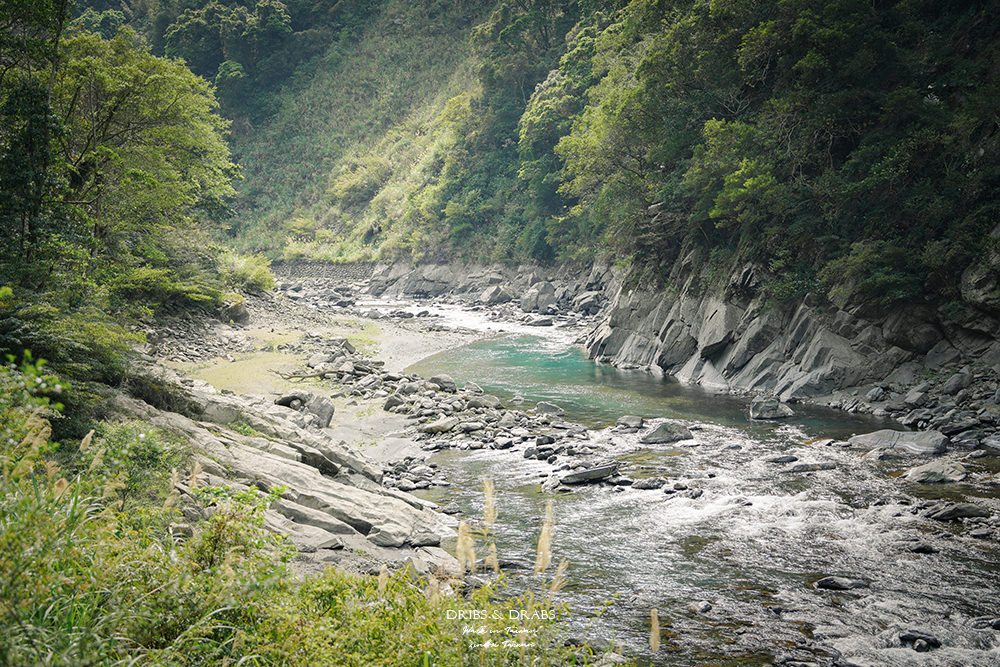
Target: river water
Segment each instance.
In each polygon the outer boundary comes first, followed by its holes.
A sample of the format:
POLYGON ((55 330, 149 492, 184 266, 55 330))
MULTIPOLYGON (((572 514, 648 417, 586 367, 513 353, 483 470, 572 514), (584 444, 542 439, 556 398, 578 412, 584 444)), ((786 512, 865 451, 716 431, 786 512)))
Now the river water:
MULTIPOLYGON (((442 451, 432 456, 454 485, 424 492, 438 503, 457 503, 467 516, 482 516, 482 478, 493 479, 499 492, 497 545, 515 589, 542 585, 530 572, 547 499, 554 500, 554 561, 569 559, 568 585, 557 597, 567 605, 574 631, 590 639, 615 643, 647 665, 726 665, 807 664, 1000 666, 1000 631, 982 628, 982 617, 1000 617, 1000 550, 995 540, 972 540, 960 526, 929 521, 913 511, 928 498, 971 495, 997 512, 996 489, 981 473, 970 484, 920 488, 895 477, 916 462, 862 460, 859 452, 823 442, 889 426, 821 410, 804 410, 782 423, 750 422, 743 400, 706 393, 641 372, 626 372, 590 362, 565 334, 528 335, 522 332, 479 342, 425 359, 408 370, 426 376, 446 372, 460 383, 472 380, 513 407, 531 408, 536 400, 554 401, 566 409, 567 419, 588 425, 591 440, 623 463, 623 473, 633 478, 665 475, 668 487, 687 486, 676 493, 594 485, 552 497, 538 488, 552 466, 507 450, 442 451), (638 435, 616 433, 611 427, 624 414, 684 421, 696 439, 668 445, 641 445, 638 435), (901 644, 899 634, 912 628, 940 638, 944 646, 923 654, 901 644), (766 458, 794 454, 800 463, 835 463, 836 469, 794 474, 766 458), (841 592, 818 590, 812 584, 833 574, 865 581, 867 587, 841 592), (660 650, 653 654, 648 645, 650 608, 657 608, 662 629, 660 650), (931 547, 935 553, 914 553, 917 543, 931 547)), ((996 472, 996 459, 981 460, 996 472)))

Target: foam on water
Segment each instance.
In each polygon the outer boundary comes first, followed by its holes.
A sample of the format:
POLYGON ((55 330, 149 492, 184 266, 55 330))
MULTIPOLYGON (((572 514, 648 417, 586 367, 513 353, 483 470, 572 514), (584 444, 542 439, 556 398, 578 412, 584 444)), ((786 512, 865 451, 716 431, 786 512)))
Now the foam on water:
MULTIPOLYGON (((700 497, 631 488, 583 487, 570 494, 555 496, 555 559, 570 559, 570 585, 560 594, 577 614, 575 624, 591 636, 623 641, 628 652, 657 664, 771 664, 776 657, 830 662, 838 655, 855 665, 1000 665, 999 632, 975 626, 976 617, 1000 616, 1000 553, 997 544, 974 540, 914 513, 912 489, 891 475, 908 464, 862 460, 857 450, 815 441, 879 428, 884 425, 807 411, 780 425, 748 422, 737 399, 714 396, 642 376, 594 366, 563 340, 522 336, 481 343, 422 362, 418 372, 450 372, 459 382, 470 380, 507 397, 550 398, 567 409, 569 418, 604 427, 622 413, 678 421, 693 429, 694 440, 664 445, 642 445, 637 434, 624 434, 605 427, 591 432, 590 442, 621 462, 629 476, 661 475, 701 491, 700 497), (899 633, 912 627, 939 637, 945 646, 926 654, 899 645, 899 633), (666 629, 660 654, 647 653, 649 608, 658 607, 666 629), (845 592, 818 590, 812 584, 826 575, 861 579, 867 587, 845 592), (835 469, 795 473, 767 459, 780 454, 798 456, 796 463, 833 463, 835 469), (908 548, 916 540, 932 542, 939 552, 917 555, 908 548), (705 613, 691 607, 701 600, 713 606, 705 613)), ((445 451, 435 456, 455 486, 432 493, 434 500, 459 503, 472 517, 482 512, 481 478, 493 478, 499 490, 498 546, 502 557, 530 564, 547 497, 538 493, 538 484, 552 467, 509 451, 445 451)), ((515 586, 537 585, 536 576, 511 577, 515 586)), ((1000 503, 993 497, 980 501, 1000 512, 1000 503)))

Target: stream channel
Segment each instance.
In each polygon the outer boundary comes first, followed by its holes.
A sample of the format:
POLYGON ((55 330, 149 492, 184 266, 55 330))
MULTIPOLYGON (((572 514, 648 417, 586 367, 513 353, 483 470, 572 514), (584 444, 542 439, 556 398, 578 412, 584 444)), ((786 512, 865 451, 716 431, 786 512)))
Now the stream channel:
MULTIPOLYGON (((538 399, 555 402, 567 410, 566 419, 588 426, 591 440, 605 445, 630 478, 663 475, 671 492, 599 485, 577 487, 573 493, 546 495, 538 487, 553 467, 543 461, 523 458, 519 450, 443 450, 431 456, 453 485, 421 492, 440 504, 456 503, 467 517, 482 517, 482 478, 494 479, 498 492, 497 546, 514 589, 541 586, 530 572, 547 499, 554 500, 553 562, 569 559, 568 585, 557 595, 570 608, 573 632, 592 641, 613 642, 644 665, 752 665, 783 664, 1000 666, 1000 632, 984 626, 984 618, 1000 617, 1000 550, 996 541, 971 539, 960 525, 930 521, 913 511, 923 502, 937 498, 969 498, 997 509, 989 484, 918 486, 896 478, 900 472, 924 460, 863 460, 859 451, 823 442, 892 426, 885 422, 799 406, 794 417, 780 422, 749 421, 745 399, 708 393, 643 372, 623 371, 589 361, 568 335, 552 330, 537 336, 521 330, 432 356, 407 369, 427 377, 447 372, 459 383, 473 381, 514 408, 530 409, 538 399), (684 421, 696 438, 671 445, 642 445, 639 434, 621 434, 612 428, 620 415, 684 421), (799 463, 834 462, 835 469, 795 474, 767 459, 782 455, 796 456, 799 463), (913 629, 932 635, 943 645, 925 654, 901 643, 900 633, 913 629), (814 582, 833 574, 860 580, 868 586, 848 591, 816 590, 814 582), (662 629, 660 650, 653 656, 648 645, 650 609, 656 607, 662 629), (932 553, 915 553, 915 545, 929 546, 932 553)), ((981 461, 995 469, 996 458, 981 461)))

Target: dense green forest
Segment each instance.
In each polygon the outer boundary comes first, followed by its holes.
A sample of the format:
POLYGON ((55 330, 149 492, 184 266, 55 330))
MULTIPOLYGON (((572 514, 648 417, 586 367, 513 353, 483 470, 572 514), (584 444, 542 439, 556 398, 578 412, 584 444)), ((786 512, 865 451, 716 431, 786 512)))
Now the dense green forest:
POLYGON ((464 257, 497 260, 584 260, 602 252, 665 274, 688 251, 721 270, 749 259, 765 269, 768 296, 787 300, 819 287, 836 300, 888 305, 919 300, 955 301, 961 271, 988 250, 997 216, 998 145, 997 115, 1000 21, 985 3, 839 1, 723 2, 504 0, 500 2, 191 2, 132 19, 166 55, 179 56, 215 83, 226 114, 235 121, 230 144, 245 171, 228 225, 232 244, 276 256, 333 259, 464 257))
POLYGON ((4 247, 4 267, 37 280, 59 273, 64 292, 89 292, 98 283, 112 308, 141 291, 157 304, 219 299, 221 286, 202 270, 215 260, 190 254, 210 244, 174 241, 201 234, 222 245, 288 259, 465 258, 496 260, 582 261, 603 253, 663 275, 687 253, 722 270, 749 259, 765 269, 768 296, 787 300, 819 287, 835 300, 887 304, 919 300, 955 301, 961 271, 992 249, 998 175, 998 18, 984 3, 819 1, 742 2, 536 0, 399 2, 394 0, 94 0, 73 6, 52 2, 7 4, 16 29, 4 33, 2 220, 11 242, 4 247))

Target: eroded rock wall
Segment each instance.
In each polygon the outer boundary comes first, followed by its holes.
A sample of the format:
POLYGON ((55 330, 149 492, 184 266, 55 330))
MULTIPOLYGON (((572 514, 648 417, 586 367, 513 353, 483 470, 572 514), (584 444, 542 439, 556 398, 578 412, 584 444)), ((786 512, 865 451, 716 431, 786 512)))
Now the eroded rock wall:
POLYGON ((931 308, 902 308, 880 317, 867 317, 809 297, 795 304, 767 305, 757 295, 758 280, 752 265, 736 270, 726 283, 707 287, 701 277, 676 269, 669 284, 682 287, 651 286, 638 280, 624 280, 605 311, 603 320, 584 342, 592 358, 624 367, 643 367, 662 371, 682 381, 724 391, 774 394, 787 401, 827 395, 839 389, 864 385, 911 384, 920 370, 931 372, 968 362, 988 366, 1000 363, 1000 326, 987 312, 966 316, 974 326, 945 319, 931 308))

